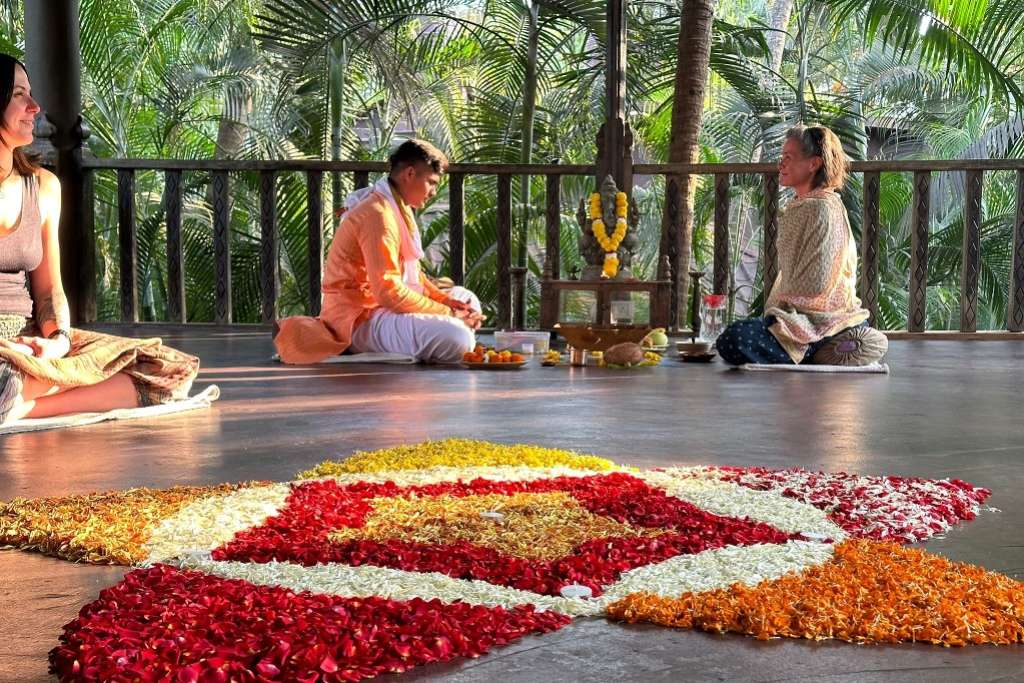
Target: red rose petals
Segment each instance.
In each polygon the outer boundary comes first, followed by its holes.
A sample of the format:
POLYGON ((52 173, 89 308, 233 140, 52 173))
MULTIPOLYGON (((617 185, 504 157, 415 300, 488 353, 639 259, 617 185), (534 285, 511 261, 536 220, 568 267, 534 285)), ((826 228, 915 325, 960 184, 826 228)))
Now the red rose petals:
POLYGON ((858 538, 912 542, 922 541, 961 521, 974 519, 976 508, 991 496, 991 491, 959 480, 935 480, 890 476, 860 476, 842 472, 830 473, 812 472, 801 469, 773 470, 753 468, 720 467, 709 469, 721 480, 736 483, 751 489, 771 491, 812 505, 829 513, 829 517, 851 535, 858 538))
POLYGON ((118 585, 105 590, 64 629, 60 645, 50 653, 51 669, 62 681, 155 680, 185 683, 240 681, 298 681, 309 682, 354 681, 388 672, 400 672, 420 664, 463 656, 474 657, 531 632, 551 632, 569 623, 569 617, 552 612, 535 612, 530 605, 507 609, 414 599, 404 603, 380 598, 352 598, 302 593, 158 565, 128 573, 118 585))
POLYGON ((622 472, 588 477, 563 477, 520 482, 479 480, 400 488, 392 483, 341 485, 329 480, 296 485, 285 508, 263 526, 246 531, 212 553, 215 560, 252 562, 285 561, 309 566, 329 562, 390 567, 409 571, 440 572, 455 578, 477 579, 545 594, 555 594, 565 585, 579 582, 599 594, 603 586, 615 581, 624 571, 679 555, 730 545, 785 542, 790 536, 768 525, 710 514, 622 472), (362 526, 375 497, 540 493, 558 491, 569 493, 591 512, 642 527, 665 530, 664 534, 651 538, 602 538, 580 544, 570 556, 551 561, 530 561, 464 542, 436 545, 399 541, 357 540, 334 544, 326 537, 337 528, 362 526))

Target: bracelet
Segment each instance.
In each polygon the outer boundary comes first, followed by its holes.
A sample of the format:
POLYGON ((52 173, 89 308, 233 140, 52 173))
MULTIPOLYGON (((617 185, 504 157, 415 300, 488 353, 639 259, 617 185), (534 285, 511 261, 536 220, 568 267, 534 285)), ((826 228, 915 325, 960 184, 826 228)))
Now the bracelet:
POLYGON ((70 346, 72 340, 70 331, 60 328, 59 328, 48 335, 47 339, 54 340, 57 336, 62 336, 66 338, 70 346))

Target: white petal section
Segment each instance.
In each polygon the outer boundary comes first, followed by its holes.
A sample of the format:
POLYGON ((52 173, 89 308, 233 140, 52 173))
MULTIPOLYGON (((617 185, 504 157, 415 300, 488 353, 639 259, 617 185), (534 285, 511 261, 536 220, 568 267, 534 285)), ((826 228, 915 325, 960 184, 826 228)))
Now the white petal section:
POLYGON ((262 564, 212 561, 208 554, 183 557, 176 561, 177 566, 201 571, 225 578, 242 579, 256 584, 282 586, 293 590, 353 597, 379 596, 401 601, 416 598, 506 607, 532 603, 537 609, 555 611, 575 617, 601 615, 609 604, 636 592, 649 592, 668 597, 676 597, 685 592, 725 588, 735 583, 751 585, 827 562, 832 558, 833 545, 792 540, 785 544, 768 544, 726 547, 691 555, 678 556, 662 562, 628 571, 600 597, 590 600, 549 596, 473 580, 455 579, 439 573, 419 573, 380 567, 327 564, 305 567, 296 564, 273 562, 262 564))
POLYGON ((264 564, 212 561, 208 555, 183 558, 174 564, 185 568, 194 569, 222 577, 242 579, 257 584, 281 586, 294 590, 354 597, 377 596, 402 601, 418 597, 426 600, 437 599, 448 603, 460 601, 478 605, 512 607, 529 603, 541 610, 551 610, 575 616, 591 616, 601 614, 604 608, 603 602, 548 596, 492 584, 484 581, 455 579, 436 572, 413 572, 374 566, 351 566, 340 564, 323 564, 309 567, 288 563, 271 562, 264 564))
POLYGON ((184 554, 211 550, 231 540, 237 533, 262 524, 282 508, 291 490, 290 484, 272 484, 272 485, 243 488, 226 495, 205 497, 188 504, 175 515, 164 520, 154 531, 146 546, 147 560, 142 564, 147 565, 184 554))
POLYGON ((824 536, 838 542, 846 539, 847 535, 840 527, 828 518, 827 513, 812 506, 771 491, 758 491, 736 484, 708 478, 694 477, 693 468, 669 468, 664 470, 637 472, 632 474, 671 495, 687 501, 704 510, 719 515, 737 518, 746 518, 768 524, 787 533, 809 532, 824 536))
POLYGON ((749 546, 731 546, 705 551, 697 554, 676 556, 660 563, 637 568, 624 573, 602 598, 610 603, 637 592, 647 592, 674 598, 686 592, 698 592, 724 588, 736 583, 751 585, 828 562, 833 557, 833 544, 791 541, 784 544, 761 544, 749 546))

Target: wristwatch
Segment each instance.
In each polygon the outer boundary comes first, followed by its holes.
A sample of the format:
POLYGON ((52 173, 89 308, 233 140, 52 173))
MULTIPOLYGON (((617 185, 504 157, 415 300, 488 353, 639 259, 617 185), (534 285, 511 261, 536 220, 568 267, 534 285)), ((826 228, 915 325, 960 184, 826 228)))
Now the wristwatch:
POLYGON ((59 328, 54 331, 48 335, 47 339, 53 340, 57 338, 58 336, 62 336, 66 338, 70 346, 72 339, 70 331, 62 328, 59 328))

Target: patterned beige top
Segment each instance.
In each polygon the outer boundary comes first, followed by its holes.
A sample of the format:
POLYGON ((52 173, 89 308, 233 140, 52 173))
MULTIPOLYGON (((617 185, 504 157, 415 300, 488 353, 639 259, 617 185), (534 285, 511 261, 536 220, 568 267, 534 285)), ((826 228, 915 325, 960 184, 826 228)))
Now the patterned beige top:
POLYGON ((776 321, 769 329, 796 364, 802 361, 810 344, 867 320, 869 316, 856 294, 857 250, 845 208, 838 194, 831 190, 818 190, 790 203, 781 217, 778 241, 779 272, 766 305, 766 316, 775 316, 776 321))

